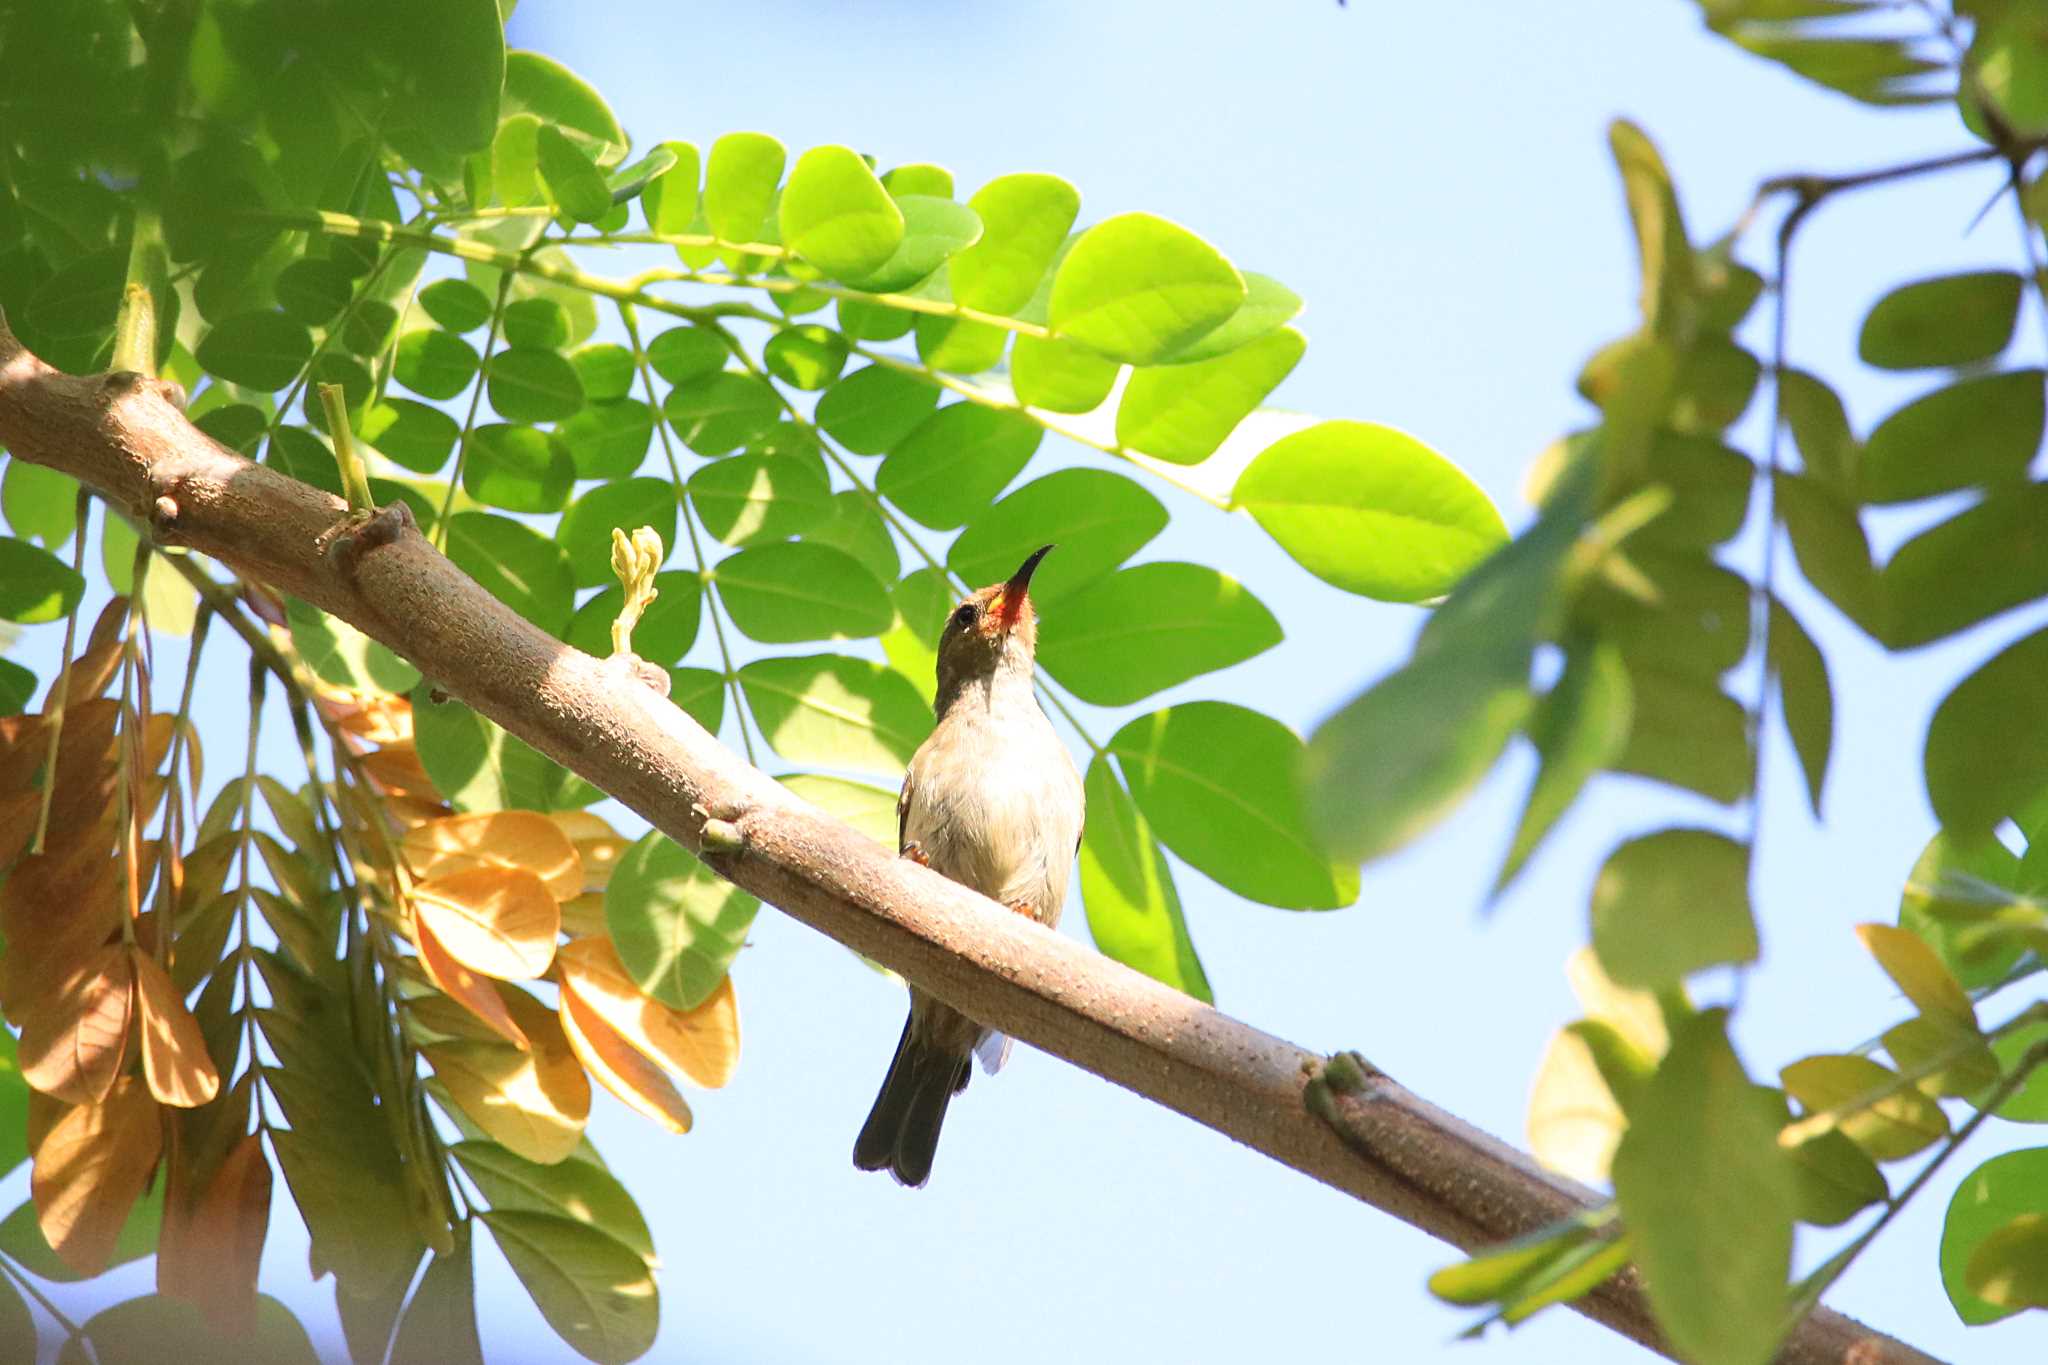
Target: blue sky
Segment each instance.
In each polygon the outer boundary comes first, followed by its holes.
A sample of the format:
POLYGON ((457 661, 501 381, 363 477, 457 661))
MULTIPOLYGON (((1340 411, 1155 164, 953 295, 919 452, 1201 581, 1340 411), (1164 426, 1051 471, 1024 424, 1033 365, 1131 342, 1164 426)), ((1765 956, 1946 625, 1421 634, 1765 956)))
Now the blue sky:
MULTIPOLYGON (((1139 207, 1181 221, 1307 298, 1308 356, 1275 399, 1289 409, 1387 422, 1419 435, 1471 472, 1518 525, 1522 470, 1547 441, 1586 416, 1570 382, 1590 350, 1634 325, 1635 263, 1604 134, 1617 114, 1642 123, 1672 164, 1696 239, 1718 235, 1768 173, 1869 167, 1970 145, 1952 110, 1878 116, 1713 40, 1681 0, 1582 3, 965 5, 523 0, 511 41, 556 55, 603 91, 638 144, 756 128, 791 146, 846 142, 889 164, 933 160, 954 170, 963 194, 1000 172, 1049 169, 1082 188, 1084 222, 1139 207)), ((1454 1253, 1383 1215, 1062 1063, 1024 1049, 997 1081, 979 1078, 953 1109, 930 1188, 912 1193, 852 1170, 847 1154, 901 1026, 902 990, 794 920, 765 911, 735 971, 747 1037, 740 1075, 726 1091, 695 1098, 697 1131, 670 1139, 601 1098, 592 1136, 643 1204, 664 1260, 661 1360, 819 1362, 1270 1359, 1324 1352, 1388 1361, 1638 1361, 1641 1350, 1565 1312, 1478 1346, 1453 1342, 1463 1318, 1426 1298, 1421 1280, 1454 1253)), ((1548 1033, 1575 1013, 1560 967, 1585 934, 1586 894, 1599 859, 1622 835, 1680 819, 1733 826, 1725 814, 1619 782, 1601 788, 1489 918, 1479 913, 1533 766, 1517 751, 1464 811, 1418 847, 1366 870, 1360 903, 1335 914, 1294 914, 1241 903, 1183 868, 1179 886, 1221 1009, 1311 1048, 1357 1048, 1429 1100, 1519 1143, 1529 1082, 1548 1033)), ((1858 1042, 1899 1017, 1902 1005, 1854 943, 1851 924, 1895 916, 1901 882, 1933 828, 1917 771, 1926 715, 1943 682, 2040 616, 1894 660, 1852 635, 1818 598, 1792 593, 1836 671, 1837 745, 1824 826, 1813 825, 1783 736, 1770 738, 1758 886, 1768 960, 1748 983, 1739 1036, 1754 1071, 1858 1042)), ((1793 361, 1837 380, 1861 431, 1914 388, 1854 366, 1855 325, 1888 282, 1957 265, 2018 259, 2009 212, 1964 231, 1996 176, 1874 192, 1820 212, 1800 243, 1791 330, 1793 361)), ((1208 561, 1244 579, 1279 615, 1289 638, 1270 654, 1167 695, 1240 700, 1304 729, 1404 655, 1421 615, 1348 597, 1309 579, 1251 525, 1159 488, 1177 520, 1144 557, 1208 561)), ((1941 1213, 1955 1179, 1984 1155, 2040 1136, 1995 1122, 1862 1261, 1830 1301, 1939 1355, 1981 1361, 2040 1358, 2039 1322, 1965 1332, 1941 1296, 1933 1260, 1941 1213)), ((569 1360, 492 1254, 479 1282, 488 1355, 503 1361, 569 1360)), ((273 1290, 311 1315, 331 1291, 304 1285, 303 1241, 280 1228, 267 1261, 273 1290)), ((1048 445, 1037 472, 1084 456, 1048 445)), ((2039 315, 2029 312, 2022 344, 2039 352, 2039 315)))

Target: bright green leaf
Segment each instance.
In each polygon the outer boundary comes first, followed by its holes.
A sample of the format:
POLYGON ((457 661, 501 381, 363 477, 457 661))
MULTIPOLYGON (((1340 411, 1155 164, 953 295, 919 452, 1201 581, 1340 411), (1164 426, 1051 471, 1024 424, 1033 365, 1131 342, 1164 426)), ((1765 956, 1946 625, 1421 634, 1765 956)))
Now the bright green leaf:
POLYGON ((1102 953, 1206 1002, 1213 1003, 1212 991, 1190 938, 1170 870, 1149 827, 1105 758, 1097 755, 1088 768, 1085 789, 1088 816, 1079 853, 1082 896, 1092 937, 1102 953))
POLYGON ((574 415, 583 405, 583 388, 574 368, 564 356, 553 350, 514 347, 492 354, 487 365, 491 406, 510 422, 534 422, 564 419, 574 415))
POLYGON ((597 157, 599 165, 613 165, 625 155, 629 141, 605 100, 595 89, 563 64, 534 51, 512 51, 506 55, 503 106, 504 115, 528 114, 583 134, 602 147, 597 157))
POLYGON ((904 213, 860 155, 846 147, 829 145, 811 148, 797 159, 780 199, 780 230, 783 243, 825 274, 843 280, 854 280, 886 263, 904 236, 904 213))
POLYGON ((941 530, 959 526, 984 507, 1023 470, 1043 438, 1043 428, 1023 415, 962 402, 937 410, 891 450, 876 473, 875 490, 921 524, 941 530))
POLYGON ((778 540, 810 530, 831 516, 833 494, 826 476, 814 463, 797 456, 748 454, 704 464, 691 478, 688 488, 691 501, 706 529, 722 543, 736 546, 778 540))
POLYGON ((1135 371, 1118 406, 1116 428, 1117 443, 1175 464, 1193 464, 1207 458, 1295 367, 1307 345, 1300 332, 1285 327, 1224 355, 1198 363, 1150 367, 1135 371))
POLYGON ((1167 364, 1190 364, 1225 355, 1260 339, 1284 326, 1300 314, 1304 306, 1302 299, 1280 282, 1262 274, 1241 271, 1247 289, 1246 297, 1235 312, 1221 324, 1166 359, 1167 364))
POLYGON ((712 456, 728 454, 764 434, 783 415, 779 399, 768 383, 747 374, 720 372, 674 386, 664 402, 662 411, 682 441, 698 454, 712 456))
POLYGON ((543 630, 557 635, 568 621, 573 605, 573 580, 564 552, 549 538, 518 522, 489 513, 467 512, 454 514, 448 521, 447 550, 449 557, 495 596, 543 630))
POLYGON ((1012 347, 1010 377, 1018 400, 1026 405, 1062 413, 1090 413, 1108 397, 1122 366, 1073 341, 1018 335, 1012 347))
POLYGON ((410 331, 400 338, 392 376, 401 384, 426 398, 438 400, 452 399, 464 391, 475 377, 479 364, 477 353, 467 342, 449 332, 429 328, 410 331))
POLYGON ((745 243, 758 241, 786 162, 786 152, 780 141, 761 133, 739 132, 722 135, 710 148, 702 199, 703 211, 713 234, 727 242, 745 243))
POLYGON ((605 483, 580 495, 563 515, 554 539, 566 552, 574 582, 579 589, 604 585, 612 582, 612 531, 619 528, 631 536, 640 526, 651 526, 666 551, 675 546, 677 505, 673 485, 664 479, 632 478, 605 483))
POLYGON ((1973 1257, 1986 1240, 2020 1216, 2042 1211, 2041 1191, 2048 1188, 2048 1146, 1993 1155, 1964 1177, 1947 1208, 1940 1245, 1940 1266, 1943 1285, 1960 1319, 1971 1326, 1990 1323, 2018 1311, 2018 1305, 2004 1305, 1985 1300, 1972 1288, 1968 1272, 1973 1257))
POLYGON ((1083 343, 1116 360, 1137 365, 1155 364, 1231 317, 1246 298, 1245 281, 1213 246, 1182 227, 1145 213, 1126 213, 1100 223, 1083 234, 1060 264, 1050 297, 1050 324, 1054 333, 1083 343))
POLYGON ((1057 546, 1032 577, 1031 596, 1041 604, 1060 601, 1115 569, 1165 529, 1169 515, 1155 496, 1131 479, 1107 471, 1079 468, 1058 471, 1024 485, 975 517, 947 550, 947 566, 971 586, 1003 581, 1034 551, 1048 542, 1057 546))
POLYGON ((641 467, 652 439, 655 421, 654 410, 641 401, 627 397, 614 402, 590 403, 556 428, 556 436, 568 447, 578 479, 610 479, 630 475, 641 467))
POLYGON ((892 615, 883 586, 851 556, 828 546, 799 542, 763 544, 737 552, 720 562, 715 572, 716 588, 736 627, 749 638, 764 644, 875 636, 888 628, 892 615))
POLYGON ((899 243, 885 261, 858 277, 846 277, 853 286, 871 293, 896 293, 912 288, 935 273, 964 248, 968 248, 982 236, 983 225, 974 211, 947 198, 905 194, 893 200, 903 217, 903 232, 899 243))
POLYGON ((836 332, 818 325, 780 328, 763 346, 762 362, 771 373, 793 387, 809 391, 825 389, 838 378, 850 351, 845 339, 836 332))
POLYGON ((985 312, 1014 315, 1029 302, 1062 247, 1079 211, 1080 195, 1071 184, 1054 176, 1035 172, 1000 176, 982 187, 968 202, 984 228, 980 239, 953 259, 948 273, 954 300, 985 312))
POLYGON ((526 514, 558 511, 567 499, 576 478, 570 450, 557 437, 528 425, 486 424, 474 430, 463 472, 463 490, 483 505, 526 514))
POLYGON ((465 279, 446 278, 433 282, 420 290, 417 301, 430 318, 442 328, 452 333, 464 333, 484 326, 490 320, 492 301, 479 289, 465 279))
POLYGON ((721 877, 665 836, 655 831, 641 838, 620 858, 605 892, 606 922, 623 963, 637 985, 656 1000, 677 1009, 690 1010, 702 1003, 719 987, 742 946, 760 902, 721 877))
POLYGON ((817 427, 851 453, 862 455, 880 454, 896 446, 932 414, 940 395, 936 385, 891 367, 875 364, 840 379, 820 397, 816 412, 817 427))
POLYGON ((770 747, 793 763, 898 776, 934 724, 931 710, 903 674, 865 660, 836 655, 758 659, 741 667, 738 676, 749 707, 770 747))
POLYGON ((1181 563, 1153 563, 1119 570, 1068 596, 1041 627, 1038 657, 1042 666, 1063 686, 1084 701, 1100 705, 1125 705, 1194 677, 1241 662, 1279 643, 1283 633, 1268 609, 1236 581, 1205 566, 1181 563))

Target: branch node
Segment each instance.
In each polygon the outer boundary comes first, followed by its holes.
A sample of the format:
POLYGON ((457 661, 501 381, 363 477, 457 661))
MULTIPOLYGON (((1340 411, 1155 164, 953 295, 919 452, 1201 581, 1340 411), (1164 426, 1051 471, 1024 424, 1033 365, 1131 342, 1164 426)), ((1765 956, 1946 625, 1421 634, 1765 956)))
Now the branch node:
POLYGON ((701 832, 701 848, 705 853, 736 853, 744 847, 745 837, 739 826, 733 821, 712 817, 704 822, 701 832))
POLYGON ((395 543, 408 531, 416 531, 416 523, 408 504, 400 499, 365 515, 352 513, 343 517, 322 534, 319 552, 336 565, 345 579, 353 586, 357 569, 363 555, 375 549, 395 543))

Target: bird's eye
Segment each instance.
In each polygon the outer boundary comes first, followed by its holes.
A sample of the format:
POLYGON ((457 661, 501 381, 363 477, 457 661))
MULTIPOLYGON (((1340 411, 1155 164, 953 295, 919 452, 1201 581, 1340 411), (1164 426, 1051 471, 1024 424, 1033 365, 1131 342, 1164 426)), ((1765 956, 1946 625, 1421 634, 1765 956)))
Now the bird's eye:
POLYGON ((975 608, 972 603, 964 603, 953 613, 952 622, 954 626, 963 628, 973 623, 976 615, 975 608))

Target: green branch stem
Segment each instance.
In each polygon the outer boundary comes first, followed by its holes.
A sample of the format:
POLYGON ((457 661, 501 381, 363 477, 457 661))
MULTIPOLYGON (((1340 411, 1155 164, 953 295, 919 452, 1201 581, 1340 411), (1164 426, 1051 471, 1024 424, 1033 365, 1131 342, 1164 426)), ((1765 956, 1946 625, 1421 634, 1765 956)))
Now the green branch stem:
POLYGON ((459 489, 481 403, 488 381, 488 367, 501 330, 513 275, 512 270, 501 271, 483 350, 480 357, 469 406, 456 446, 456 458, 433 530, 433 544, 445 554, 449 519, 459 489))

